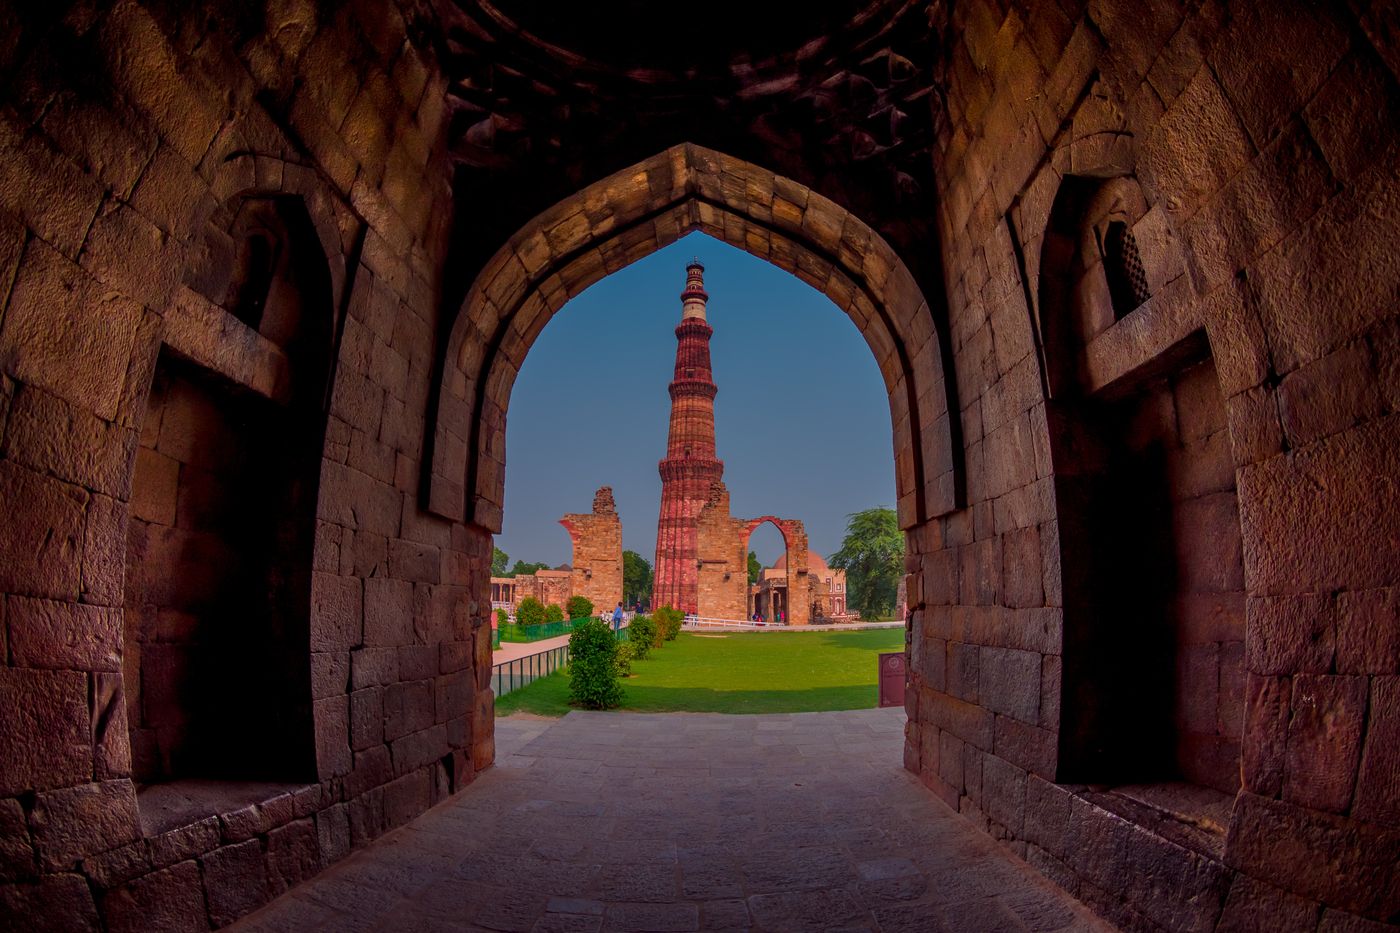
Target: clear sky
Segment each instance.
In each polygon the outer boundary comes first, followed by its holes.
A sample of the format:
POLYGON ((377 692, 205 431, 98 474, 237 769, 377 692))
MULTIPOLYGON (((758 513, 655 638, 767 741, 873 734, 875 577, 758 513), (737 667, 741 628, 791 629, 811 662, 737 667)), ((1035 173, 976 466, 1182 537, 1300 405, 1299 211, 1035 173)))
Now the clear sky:
MULTIPOLYGON (((557 565, 571 561, 571 543, 558 519, 567 512, 589 512, 596 487, 612 485, 622 523, 624 546, 653 562, 661 486, 657 466, 665 451, 670 401, 667 388, 672 375, 686 264, 693 255, 704 262, 714 376, 717 444, 735 517, 772 515, 803 520, 811 548, 826 557, 841 546, 847 514, 867 508, 895 505, 891 424, 886 393, 873 356, 850 318, 818 291, 767 262, 698 232, 596 283, 552 318, 530 351, 509 402, 504 527, 496 542, 511 558, 557 565)), ((782 555, 782 537, 770 523, 754 532, 750 545, 766 566, 782 555)))

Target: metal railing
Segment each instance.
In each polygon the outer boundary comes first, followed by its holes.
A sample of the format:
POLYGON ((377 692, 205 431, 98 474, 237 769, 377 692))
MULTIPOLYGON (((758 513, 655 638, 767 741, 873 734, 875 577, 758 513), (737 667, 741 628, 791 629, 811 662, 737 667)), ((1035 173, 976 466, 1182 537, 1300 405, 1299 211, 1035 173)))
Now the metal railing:
POLYGON ((501 641, 508 643, 529 643, 571 633, 575 625, 588 621, 587 619, 567 620, 529 625, 509 624, 497 626, 501 641))
POLYGON ((569 646, 565 644, 529 655, 493 665, 492 674, 492 685, 496 697, 500 698, 542 677, 547 676, 567 666, 569 658, 569 646))
MULTIPOLYGON (((496 697, 500 698, 540 678, 566 668, 570 657, 568 643, 518 658, 497 663, 492 668, 492 688, 496 697)), ((625 626, 614 631, 615 638, 619 641, 624 641, 628 634, 625 626)))
POLYGON ((687 616, 683 621, 683 627, 688 628, 718 627, 729 628, 758 628, 779 627, 779 623, 766 621, 758 622, 751 620, 711 618, 694 616, 687 616))

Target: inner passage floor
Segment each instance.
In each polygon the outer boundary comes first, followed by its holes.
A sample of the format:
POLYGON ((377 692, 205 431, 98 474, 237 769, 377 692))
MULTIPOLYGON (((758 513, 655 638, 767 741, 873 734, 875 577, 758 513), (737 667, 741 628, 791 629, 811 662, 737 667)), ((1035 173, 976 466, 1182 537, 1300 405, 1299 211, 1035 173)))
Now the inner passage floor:
POLYGON ((237 931, 578 931, 801 930, 1018 931, 1107 930, 1086 909, 956 815, 901 768, 902 709, 771 715, 571 713, 561 720, 497 720, 498 764, 458 795, 237 924, 237 931))

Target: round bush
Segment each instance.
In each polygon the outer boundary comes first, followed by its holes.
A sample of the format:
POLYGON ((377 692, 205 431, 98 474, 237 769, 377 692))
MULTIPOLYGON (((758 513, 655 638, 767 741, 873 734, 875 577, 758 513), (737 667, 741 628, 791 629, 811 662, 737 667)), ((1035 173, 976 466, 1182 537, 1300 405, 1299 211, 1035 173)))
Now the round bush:
POLYGON ((617 644, 610 626, 601 620, 591 619, 577 626, 570 635, 570 697, 573 704, 588 709, 609 709, 618 705, 622 698, 622 690, 618 681, 617 658, 617 644))
POLYGON ((656 643, 659 647, 661 640, 670 641, 674 640, 680 632, 684 617, 680 611, 669 606, 665 606, 655 612, 654 617, 658 630, 658 639, 656 643))
POLYGON ((525 597, 518 605, 516 611, 517 624, 524 626, 541 624, 546 621, 546 611, 544 605, 533 597, 525 597))
POLYGON ((628 642, 632 647, 634 660, 644 660, 652 648, 657 645, 657 627, 652 617, 641 615, 633 616, 628 628, 628 642))
POLYGON ((581 595, 570 596, 566 604, 566 613, 568 618, 572 620, 587 618, 593 615, 593 604, 591 600, 581 595))
POLYGON ((498 626, 509 624, 509 616, 507 612, 504 608, 497 608, 495 612, 498 626))
POLYGON ((549 604, 545 609, 544 621, 547 623, 556 623, 564 620, 564 614, 562 609, 556 604, 549 604))
POLYGON ((631 675, 631 665, 634 655, 633 645, 629 642, 622 642, 617 645, 615 660, 615 667, 619 677, 627 677, 631 675))

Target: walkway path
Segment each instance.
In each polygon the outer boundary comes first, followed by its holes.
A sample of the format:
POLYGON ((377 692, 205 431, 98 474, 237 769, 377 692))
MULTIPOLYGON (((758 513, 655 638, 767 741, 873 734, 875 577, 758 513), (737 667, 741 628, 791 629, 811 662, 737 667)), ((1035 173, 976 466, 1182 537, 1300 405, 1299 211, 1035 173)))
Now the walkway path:
POLYGON ((778 715, 572 713, 557 722, 513 717, 497 721, 499 763, 462 793, 241 922, 236 931, 392 931, 869 930, 961 933, 975 931, 1107 931, 1084 908, 952 812, 899 767, 903 717, 899 709, 778 715))
POLYGON ((493 665, 502 663, 522 657, 539 653, 568 644, 570 634, 565 634, 551 638, 527 643, 503 642, 499 647, 493 650, 492 657, 493 665))

